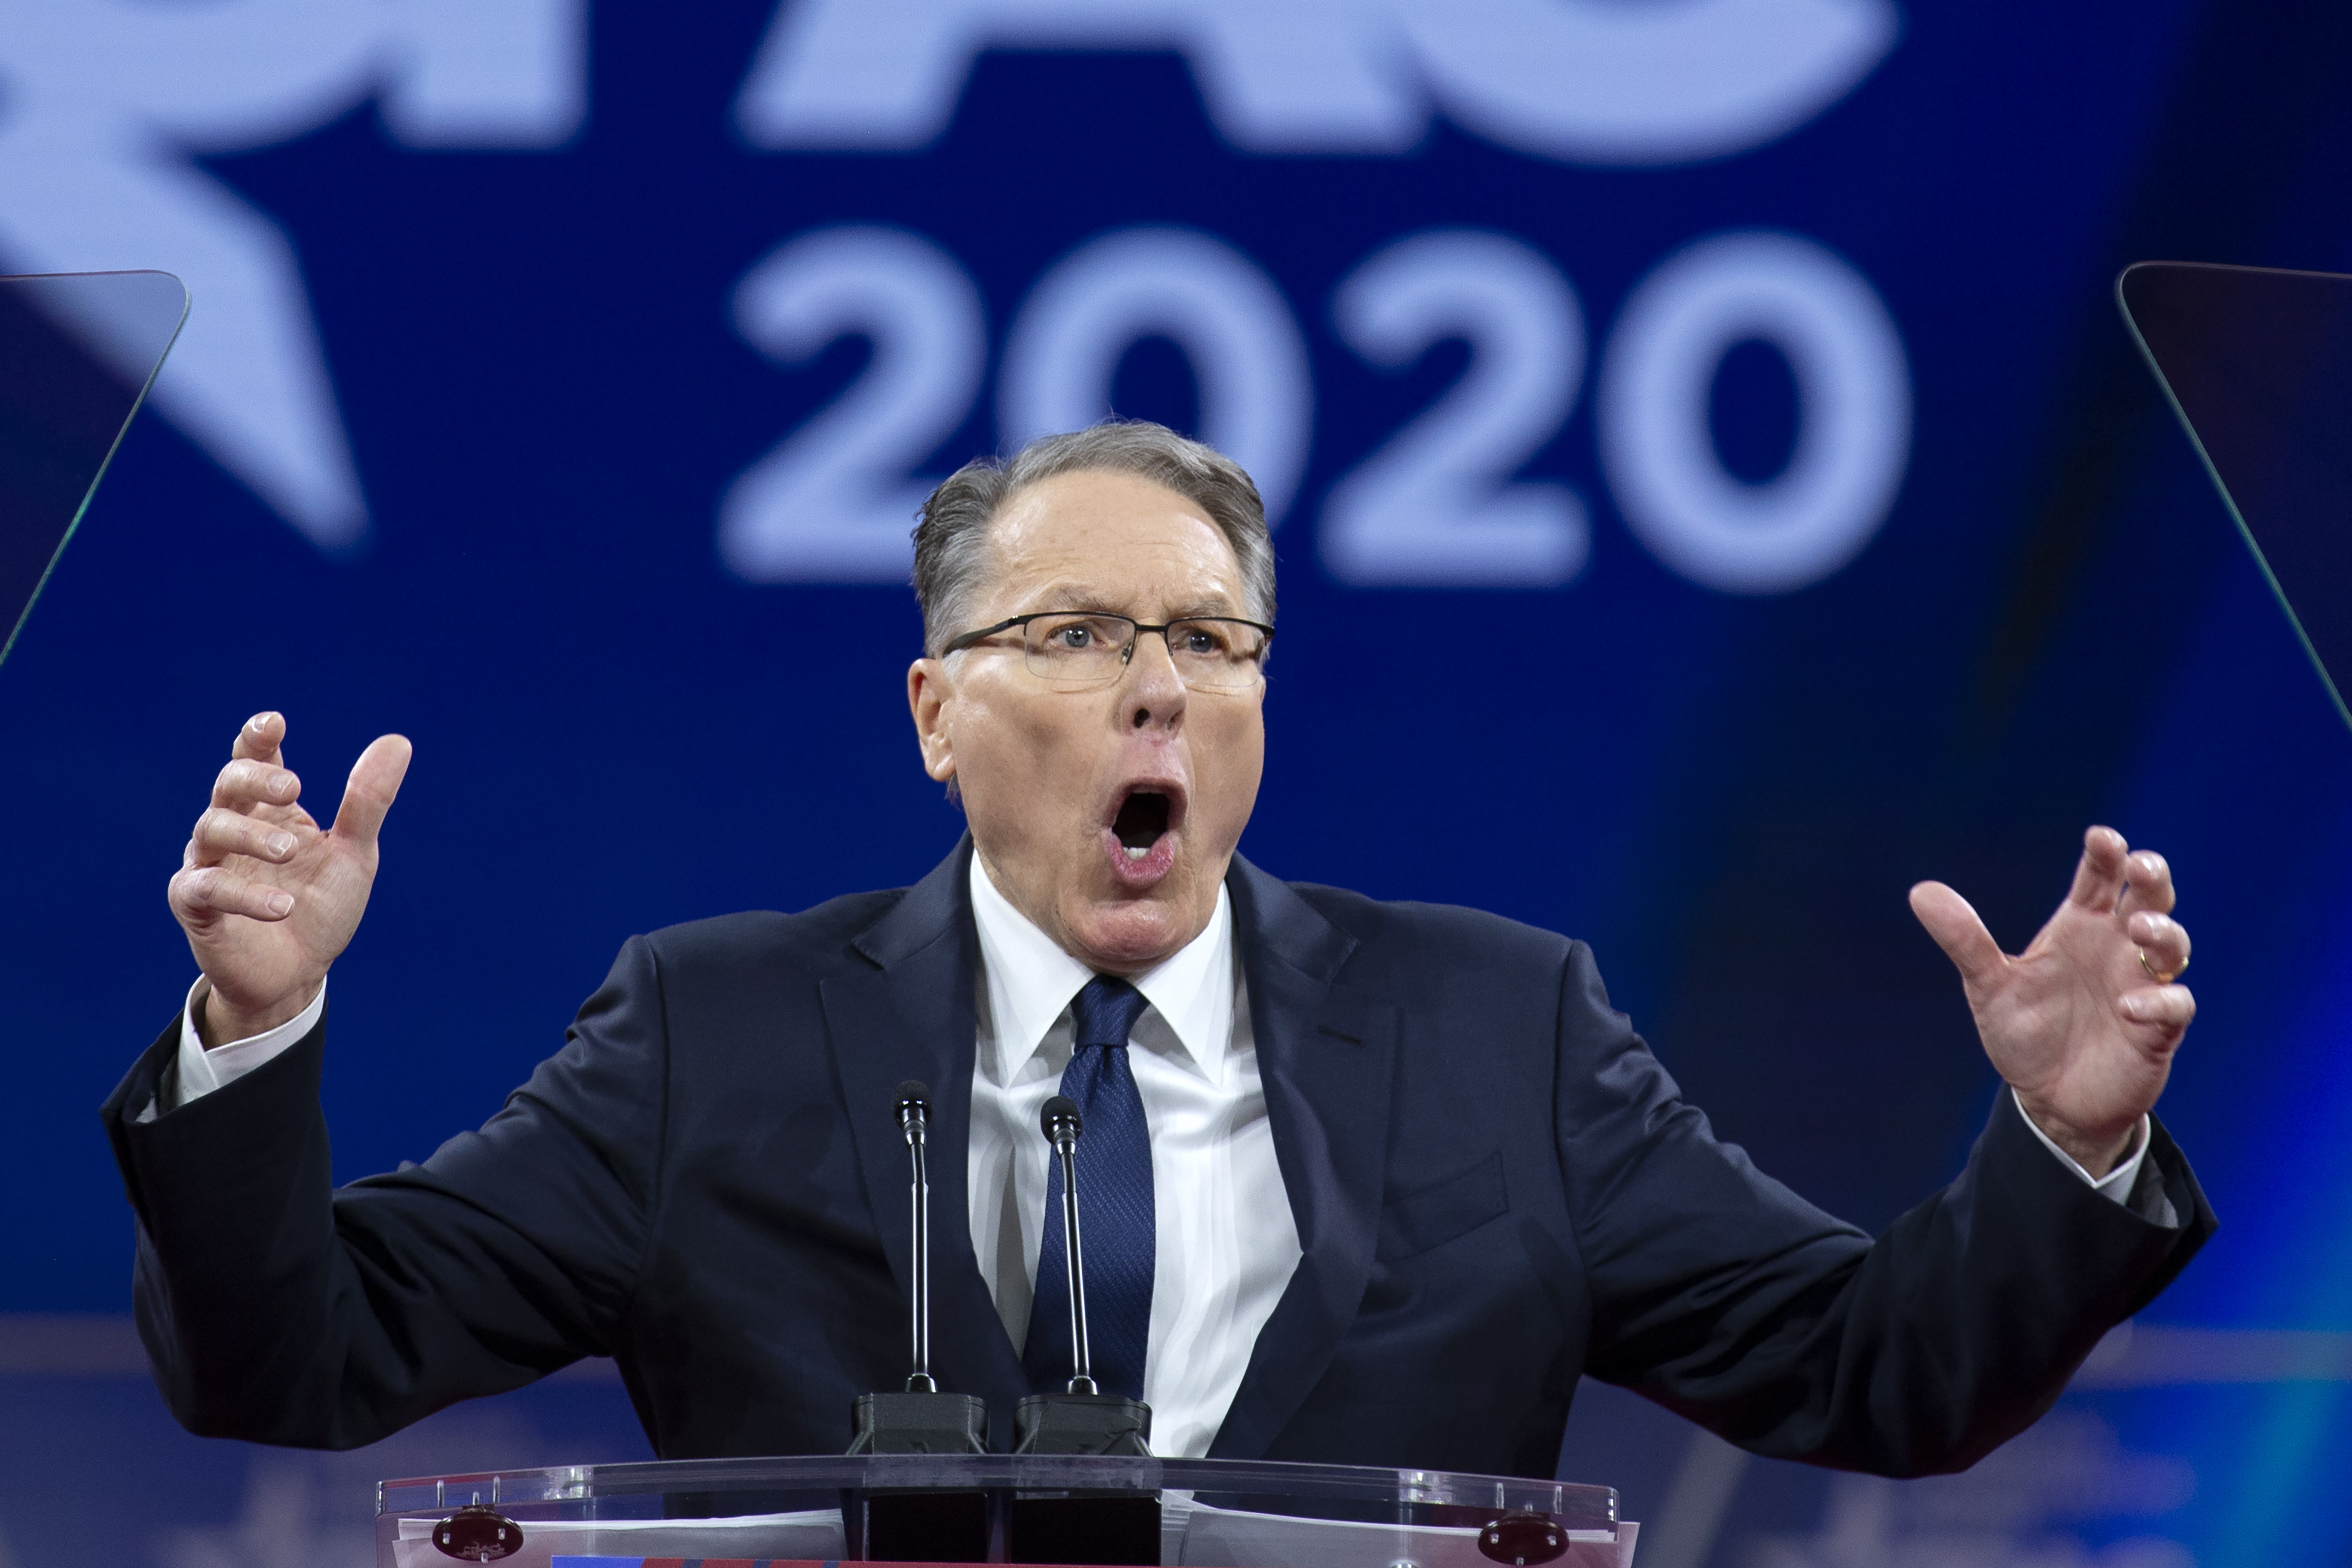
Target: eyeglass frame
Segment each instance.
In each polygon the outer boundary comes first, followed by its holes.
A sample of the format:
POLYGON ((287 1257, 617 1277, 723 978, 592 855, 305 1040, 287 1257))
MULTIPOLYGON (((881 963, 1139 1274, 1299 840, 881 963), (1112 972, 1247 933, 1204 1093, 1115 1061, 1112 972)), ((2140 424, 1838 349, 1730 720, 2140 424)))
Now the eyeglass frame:
MULTIPOLYGON (((1120 670, 1130 667, 1135 650, 1145 632, 1158 632, 1167 644, 1168 634, 1174 625, 1201 622, 1244 625, 1260 632, 1265 639, 1257 652, 1259 683, 1264 682, 1263 661, 1276 629, 1270 625, 1239 617, 1210 615, 1185 616, 1170 622, 1154 625, 1116 612, 1068 609, 1026 613, 960 635, 942 647, 940 658, 971 648, 983 640, 1017 627, 1024 628, 1035 620, 1061 617, 1096 616, 1126 622, 1134 631, 1120 651, 1120 670)), ((1247 685, 1224 689, 1234 691, 1250 690, 1247 685)), ((1173 664, 1173 645, 1168 649, 1173 664)), ((1080 687, 1084 690, 1103 689, 1098 687, 1080 687)))

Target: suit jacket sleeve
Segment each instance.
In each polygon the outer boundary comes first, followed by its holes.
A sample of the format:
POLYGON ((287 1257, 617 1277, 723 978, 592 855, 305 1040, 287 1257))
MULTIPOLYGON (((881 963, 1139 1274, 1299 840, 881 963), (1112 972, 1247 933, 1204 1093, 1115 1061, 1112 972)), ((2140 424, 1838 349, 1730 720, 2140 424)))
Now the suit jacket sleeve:
POLYGON ((1958 1179, 1872 1238, 1822 1213, 1756 1169, 1739 1147, 1720 1142, 1606 997, 1587 948, 1575 944, 1564 977, 1557 1128, 1572 1220, 1594 1293, 1595 1317, 1586 1371, 1643 1393, 1756 1453, 1895 1476, 1963 1469, 2039 1417, 2105 1331, 2149 1302, 2212 1232, 2214 1218, 2179 1150, 2158 1124, 2139 1182, 2160 1183, 2178 1226, 2151 1223, 2161 1203, 2116 1204, 2051 1157, 2004 1092, 1958 1179))
POLYGON ((648 1244, 660 1174, 666 1076, 661 976, 649 944, 631 941, 555 1054, 482 1129, 452 1139, 423 1164, 334 1190, 319 1092, 325 1024, 266 1065, 176 1111, 140 1123, 177 1050, 176 1025, 147 1051, 101 1110, 138 1223, 135 1281, 139 1326, 170 1409, 192 1432, 289 1445, 341 1448, 366 1444, 455 1401, 517 1387, 584 1355, 614 1353, 648 1244))

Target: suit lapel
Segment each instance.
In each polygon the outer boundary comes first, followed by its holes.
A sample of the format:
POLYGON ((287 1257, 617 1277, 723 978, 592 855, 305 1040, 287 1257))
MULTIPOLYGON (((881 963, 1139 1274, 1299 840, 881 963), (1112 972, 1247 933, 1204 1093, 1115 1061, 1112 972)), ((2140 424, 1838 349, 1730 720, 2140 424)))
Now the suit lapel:
POLYGON ((933 1363, 943 1389, 982 1396, 1005 1409, 1025 1391, 1019 1363, 977 1264, 970 1239, 967 1168, 976 1026, 977 937, 969 904, 970 838, 854 943, 875 968, 825 980, 820 991, 869 1207, 902 1297, 910 1285, 909 1168, 905 1144, 889 1111, 898 1083, 914 1078, 929 1085, 934 1113, 928 1141, 930 1191, 933 1363))
POLYGON ((1282 883, 1236 856, 1230 878, 1257 1055, 1276 1151, 1303 1250, 1297 1270, 1255 1343, 1244 1377, 1211 1449, 1212 1458, 1263 1457, 1319 1379, 1357 1311, 1371 1270, 1383 1186, 1391 1076, 1402 1015, 1394 1004, 1332 983, 1356 943, 1282 883))

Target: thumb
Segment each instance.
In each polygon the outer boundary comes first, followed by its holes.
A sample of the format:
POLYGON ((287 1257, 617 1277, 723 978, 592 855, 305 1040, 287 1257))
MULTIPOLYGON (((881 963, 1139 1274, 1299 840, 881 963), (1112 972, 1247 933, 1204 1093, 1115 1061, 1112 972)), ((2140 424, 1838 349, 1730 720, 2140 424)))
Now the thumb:
POLYGON ((1958 967, 1964 981, 1970 984, 1990 979, 2006 961, 2002 953, 1972 905, 1948 884, 1931 881, 1916 884, 1909 892, 1910 907, 1924 927, 1958 967))
POLYGON ((341 837, 372 847, 399 789, 414 751, 405 737, 386 734, 369 744, 352 768, 331 831, 341 837))

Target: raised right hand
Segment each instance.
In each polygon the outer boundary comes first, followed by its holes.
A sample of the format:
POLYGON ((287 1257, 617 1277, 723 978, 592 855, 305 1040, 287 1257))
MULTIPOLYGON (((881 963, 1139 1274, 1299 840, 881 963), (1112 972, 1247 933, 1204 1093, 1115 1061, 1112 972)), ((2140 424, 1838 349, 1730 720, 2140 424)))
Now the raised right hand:
POLYGON ((195 1020, 207 1048, 263 1032, 299 1015, 315 995, 331 964, 349 943, 365 908, 378 864, 378 832, 404 777, 413 748, 403 736, 381 736, 363 751, 352 769, 331 829, 322 830, 299 804, 300 780, 282 764, 285 719, 275 712, 257 714, 241 730, 169 886, 169 902, 211 987, 195 1020))

